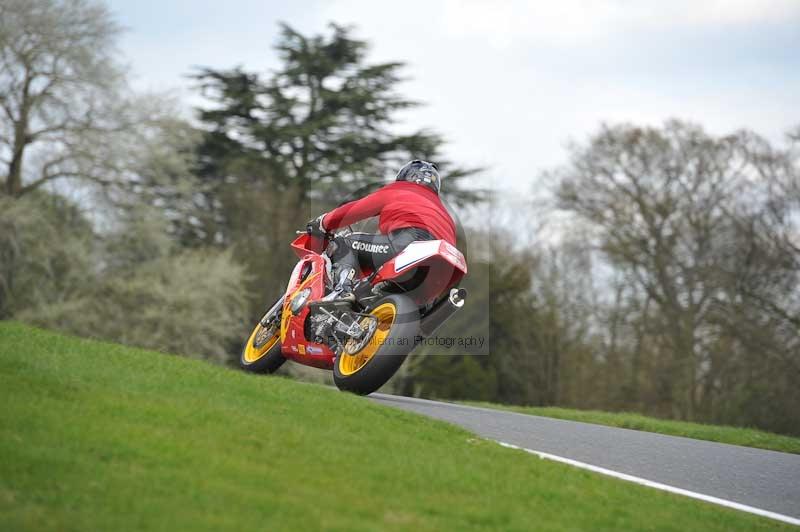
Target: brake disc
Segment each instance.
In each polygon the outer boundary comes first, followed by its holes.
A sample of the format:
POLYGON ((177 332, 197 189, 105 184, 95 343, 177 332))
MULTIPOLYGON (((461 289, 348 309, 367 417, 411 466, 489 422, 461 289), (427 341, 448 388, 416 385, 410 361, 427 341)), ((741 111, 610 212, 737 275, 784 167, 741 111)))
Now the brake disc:
POLYGON ((350 338, 345 345, 344 350, 347 354, 352 355, 356 354, 364 348, 372 338, 377 328, 378 322, 377 318, 373 316, 363 316, 363 317, 359 326, 363 332, 359 339, 350 338))
POLYGON ((261 326, 261 330, 256 334, 253 341, 253 345, 256 349, 260 348, 268 342, 275 334, 277 326, 273 323, 267 327, 261 326))

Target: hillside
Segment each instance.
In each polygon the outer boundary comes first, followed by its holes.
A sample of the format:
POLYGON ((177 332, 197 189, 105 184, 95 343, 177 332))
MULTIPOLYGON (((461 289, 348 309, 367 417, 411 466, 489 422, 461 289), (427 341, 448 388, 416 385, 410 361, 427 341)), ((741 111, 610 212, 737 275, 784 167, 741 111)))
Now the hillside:
POLYGON ((0 471, 0 530, 451 530, 455 529, 550 530, 746 530, 788 527, 780 523, 604 477, 505 448, 447 424, 381 406, 334 390, 278 378, 258 377, 183 358, 65 336, 13 323, 0 323, 0 471))

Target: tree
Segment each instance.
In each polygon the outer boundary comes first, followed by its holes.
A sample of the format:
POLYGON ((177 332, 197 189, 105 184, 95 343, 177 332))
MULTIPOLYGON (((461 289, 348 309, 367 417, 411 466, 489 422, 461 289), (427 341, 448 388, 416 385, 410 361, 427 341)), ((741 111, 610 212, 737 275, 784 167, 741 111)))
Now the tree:
POLYGON ((63 198, 40 191, 35 191, 21 199, 0 196, 0 319, 8 319, 27 309, 38 308, 67 300, 93 280, 92 267, 97 240, 97 236, 92 226, 80 210, 63 198))
POLYGON ((440 160, 441 137, 423 129, 409 134, 396 134, 392 127, 397 112, 418 105, 396 93, 403 64, 398 62, 375 64, 367 63, 367 43, 353 38, 348 28, 332 24, 330 35, 305 36, 283 23, 276 49, 282 62, 282 67, 267 79, 239 68, 228 70, 203 69, 194 76, 212 107, 201 110, 200 118, 208 131, 200 151, 200 176, 244 187, 265 182, 273 194, 291 198, 296 208, 306 208, 309 200, 340 201, 366 184, 382 180, 409 158, 428 158, 439 161, 447 172, 445 191, 458 201, 472 201, 478 198, 478 193, 461 189, 458 182, 477 170, 460 168, 440 160))
POLYGON ((742 285, 763 309, 788 321, 793 328, 800 329, 800 293, 790 289, 800 283, 800 218, 800 126, 788 134, 790 144, 787 150, 775 149, 763 140, 755 136, 747 136, 746 152, 749 159, 758 171, 758 197, 766 199, 756 203, 757 207, 749 210, 746 216, 741 217, 740 228, 748 237, 745 244, 749 249, 745 252, 758 254, 768 266, 770 272, 756 271, 749 279, 757 285, 748 284, 742 285), (774 290, 766 294, 760 294, 756 288, 764 283, 758 283, 757 275, 773 281, 774 290))
POLYGON ((81 211, 63 198, 37 190, 19 199, 0 197, 0 318, 12 318, 77 334, 219 361, 226 360, 230 344, 239 342, 247 332, 243 269, 231 259, 230 253, 217 250, 180 250, 165 230, 167 226, 158 210, 130 210, 111 233, 99 234, 81 211))
POLYGON ((560 207, 573 214, 593 230, 596 245, 611 266, 632 284, 626 291, 640 300, 630 307, 641 314, 628 325, 634 327, 636 342, 624 349, 624 355, 655 362, 649 388, 668 399, 674 416, 689 419, 719 419, 722 403, 732 404, 736 393, 740 399, 756 386, 755 374, 764 375, 763 367, 774 377, 781 371, 795 372, 797 357, 781 349, 782 362, 765 366, 764 359, 776 352, 775 338, 783 338, 779 343, 797 346, 797 332, 774 320, 781 314, 774 307, 787 310, 797 298, 797 262, 788 251, 791 240, 786 207, 770 176, 786 176, 795 171, 785 152, 774 150, 762 139, 746 131, 714 138, 696 126, 672 120, 662 128, 641 128, 630 125, 606 126, 584 146, 573 146, 570 164, 551 175, 558 181, 556 192, 560 207), (668 355, 641 357, 643 350, 668 355))
POLYGON ((115 169, 103 152, 111 133, 124 130, 130 123, 132 109, 119 101, 123 72, 113 59, 114 41, 120 30, 104 5, 88 0, 6 0, 0 4, 0 115, 0 162, 4 168, 0 175, 3 180, 3 191, 10 196, 19 197, 57 179, 74 178, 107 183, 115 169))

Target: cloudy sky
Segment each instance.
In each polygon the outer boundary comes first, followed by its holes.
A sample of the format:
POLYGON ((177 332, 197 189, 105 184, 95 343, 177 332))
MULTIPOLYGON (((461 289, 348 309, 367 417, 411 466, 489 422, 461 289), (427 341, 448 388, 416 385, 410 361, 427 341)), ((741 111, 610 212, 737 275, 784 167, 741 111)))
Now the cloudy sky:
POLYGON ((402 3, 370 0, 305 0, 290 2, 258 0, 110 0, 112 10, 127 31, 120 44, 138 88, 152 90, 175 89, 188 106, 197 101, 184 76, 196 65, 228 68, 237 65, 263 72, 278 66, 271 45, 276 41, 278 21, 285 21, 304 33, 323 31, 329 21, 356 26, 356 36, 372 43, 372 61, 406 61, 409 80, 399 88, 403 93, 428 105, 403 116, 407 127, 433 127, 448 138, 447 156, 468 165, 486 165, 494 185, 526 193, 535 185, 536 174, 564 161, 566 141, 585 139, 602 121, 659 124, 669 116, 692 120, 719 134, 747 126, 777 143, 788 128, 800 123, 800 0, 601 0, 505 1, 407 0, 402 3))

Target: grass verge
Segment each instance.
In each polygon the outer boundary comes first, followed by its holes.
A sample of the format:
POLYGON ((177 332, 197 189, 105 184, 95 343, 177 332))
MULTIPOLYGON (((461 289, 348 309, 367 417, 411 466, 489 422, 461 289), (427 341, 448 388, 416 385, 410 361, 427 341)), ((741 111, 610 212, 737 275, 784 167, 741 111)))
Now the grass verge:
POLYGON ((5 321, 0 328, 0 530, 398 530, 724 530, 789 529, 789 525, 604 477, 534 457, 478 438, 454 426, 379 405, 327 388, 278 378, 258 377, 182 358, 60 335, 5 321))
POLYGON ((469 405, 561 419, 657 433, 777 451, 796 454, 800 454, 800 438, 776 434, 756 429, 714 425, 671 420, 665 420, 627 412, 617 413, 587 410, 581 410, 553 407, 527 407, 481 402, 463 402, 469 405))

